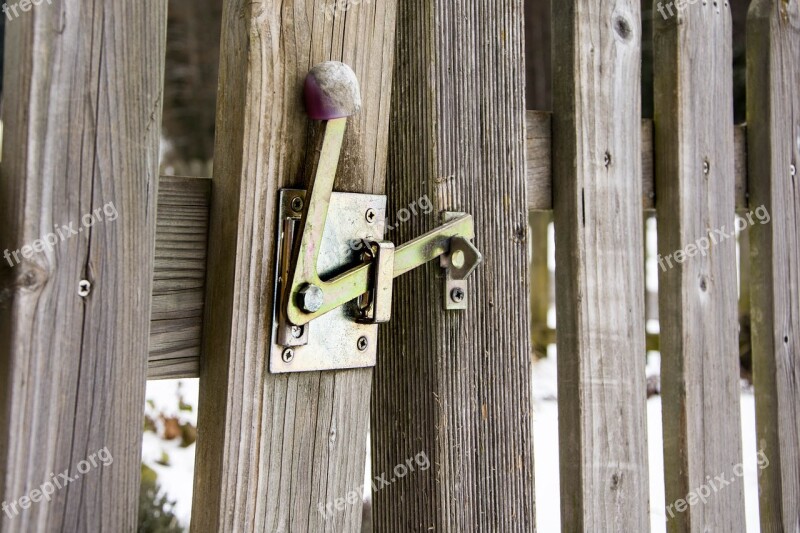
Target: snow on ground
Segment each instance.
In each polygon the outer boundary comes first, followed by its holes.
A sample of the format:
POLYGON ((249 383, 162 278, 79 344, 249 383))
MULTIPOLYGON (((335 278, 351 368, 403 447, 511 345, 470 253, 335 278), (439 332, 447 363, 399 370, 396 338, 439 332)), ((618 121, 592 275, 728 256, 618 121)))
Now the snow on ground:
MULTIPOLYGON (((171 501, 175 501, 174 513, 187 529, 190 524, 195 453, 196 444, 185 448, 181 448, 181 439, 166 441, 153 432, 145 432, 143 443, 143 462, 158 474, 158 483, 171 501), (164 466, 158 463, 165 454, 169 457, 169 466, 164 466)), ((181 423, 190 423, 196 427, 199 386, 199 379, 148 381, 146 394, 147 404, 145 408, 147 415, 156 420, 160 414, 179 419, 181 423), (179 410, 179 397, 183 397, 183 402, 192 406, 192 411, 179 410)))
MULTIPOLYGON (((532 389, 534 401, 534 436, 537 530, 543 533, 560 532, 560 507, 558 453, 558 420, 555 349, 551 345, 547 358, 535 363, 532 389)), ((651 529, 653 533, 666 532, 666 515, 664 489, 661 413, 661 397, 655 396, 647 400, 648 445, 650 478, 650 507, 651 529)), ((747 531, 751 533, 760 531, 758 520, 757 457, 755 430, 755 411, 754 398, 751 390, 743 390, 741 400, 744 465, 744 479, 747 531)), ((647 376, 657 375, 660 363, 658 353, 651 353, 648 358, 647 376)))

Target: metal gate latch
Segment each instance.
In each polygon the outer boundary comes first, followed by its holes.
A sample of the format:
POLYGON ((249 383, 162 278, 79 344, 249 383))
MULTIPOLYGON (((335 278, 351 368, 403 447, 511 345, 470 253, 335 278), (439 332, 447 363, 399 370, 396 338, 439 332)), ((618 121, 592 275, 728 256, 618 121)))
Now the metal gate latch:
POLYGON ((386 196, 332 192, 348 118, 359 111, 361 104, 358 82, 352 70, 340 62, 325 62, 312 69, 305 82, 305 102, 310 119, 326 121, 321 151, 308 191, 286 189, 280 190, 275 290, 270 370, 275 373, 344 369, 374 366, 376 362, 377 324, 390 321, 394 279, 437 258, 445 272, 444 299, 446 310, 467 309, 466 280, 483 259, 471 241, 475 238, 473 217, 467 213, 444 212, 442 226, 398 247, 384 240, 386 196))

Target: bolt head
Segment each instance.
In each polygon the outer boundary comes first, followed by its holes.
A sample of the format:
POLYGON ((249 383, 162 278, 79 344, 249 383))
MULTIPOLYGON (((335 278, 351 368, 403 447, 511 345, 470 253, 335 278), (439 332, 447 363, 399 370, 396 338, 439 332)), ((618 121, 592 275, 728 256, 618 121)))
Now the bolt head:
POLYGON ((456 303, 460 303, 464 301, 465 297, 465 292, 460 288, 454 288, 451 292, 450 296, 451 296, 452 301, 456 303))
POLYGON ((282 359, 284 363, 290 363, 294 358, 295 354, 293 349, 289 348, 286 348, 282 354, 282 359))
POLYGON ((303 198, 299 197, 294 197, 291 202, 291 206, 294 211, 297 212, 301 212, 304 206, 304 202, 303 198))
POLYGON ((307 284, 299 293, 300 301, 300 305, 303 310, 308 313, 314 313, 318 311, 322 308, 324 301, 324 294, 321 288, 311 284, 307 284))
POLYGON ((363 336, 358 339, 357 343, 357 347, 359 351, 364 351, 368 348, 369 344, 367 337, 363 336))
POLYGON ((457 269, 460 269, 464 267, 466 260, 465 253, 461 250, 457 250, 450 256, 450 261, 453 267, 457 269))

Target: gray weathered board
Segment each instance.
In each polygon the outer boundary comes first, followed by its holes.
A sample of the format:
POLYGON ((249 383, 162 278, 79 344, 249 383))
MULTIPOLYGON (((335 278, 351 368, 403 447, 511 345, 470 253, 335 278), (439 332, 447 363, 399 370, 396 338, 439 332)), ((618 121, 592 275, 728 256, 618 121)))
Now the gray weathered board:
POLYGON ((196 531, 358 531, 361 523, 361 500, 329 515, 318 510, 363 484, 372 369, 275 375, 268 372, 278 193, 281 188, 301 186, 319 148, 317 126, 311 126, 301 102, 304 77, 316 63, 338 59, 352 66, 360 82, 364 106, 350 122, 335 190, 383 194, 394 52, 395 0, 362 3, 330 13, 329 4, 314 0, 288 0, 281 2, 225 1, 223 6, 218 112, 211 208, 200 383, 199 427, 192 523, 196 531))
POLYGON ((751 305, 754 377, 758 442, 771 466, 759 470, 759 507, 762 531, 800 531, 800 186, 800 1, 754 0, 749 14, 747 39, 748 49, 748 124, 752 134, 749 140, 750 189, 752 205, 765 207, 771 219, 769 224, 755 224, 751 230, 751 305))
POLYGON ((387 186, 391 221, 398 221, 388 238, 401 243, 432 227, 440 211, 465 211, 475 216, 476 245, 486 258, 467 283, 467 311, 443 312, 443 275, 437 263, 429 264, 396 280, 392 321, 382 329, 372 399, 372 471, 377 475, 384 472, 394 477, 397 466, 424 452, 433 464, 429 470, 415 472, 373 494, 375 531, 477 531, 528 532, 534 530, 534 497, 528 329, 527 212, 525 201, 525 139, 523 5, 522 0, 459 0, 451 1, 407 0, 399 3, 395 77, 387 186), (434 207, 430 216, 413 217, 400 225, 399 211, 426 196, 434 207))
MULTIPOLYGON (((743 483, 731 483, 705 503, 684 508, 680 503, 695 489, 705 484, 708 476, 733 476, 732 467, 742 462, 738 341, 736 246, 735 238, 719 239, 712 250, 659 272, 659 304, 662 375, 661 379, 667 518, 670 531, 739 531, 745 522, 743 483)), ((682 13, 664 20, 657 16, 654 22, 654 84, 656 193, 658 200, 658 246, 661 257, 668 258, 678 251, 693 252, 687 247, 719 229, 729 235, 733 230, 736 203, 732 77, 732 25, 729 3, 708 1, 686 5, 682 13)))
POLYGON ((0 531, 86 531, 115 533, 136 530, 140 480, 143 409, 145 394, 155 228, 167 2, 163 0, 58 0, 37 3, 5 26, 5 45, 2 164, 0 168, 0 248, 17 249, 57 230, 70 237, 12 267, 3 260, 0 275, 3 298, 0 309, 0 501, 14 504, 27 494, 37 503, 34 491, 65 470, 73 481, 51 495, 14 517, 0 512, 0 531), (90 294, 82 298, 77 291, 82 280, 91 282, 90 294), (86 216, 100 208, 104 221, 91 222, 86 216), (62 228, 70 223, 77 234, 62 228))
POLYGON ((640 0, 553 2, 552 35, 562 46, 553 54, 553 197, 556 264, 556 306, 558 329, 559 449, 560 463, 561 525, 564 531, 646 531, 649 527, 649 492, 646 431, 644 272, 644 245, 643 241, 640 72, 641 56, 641 17, 640 0))

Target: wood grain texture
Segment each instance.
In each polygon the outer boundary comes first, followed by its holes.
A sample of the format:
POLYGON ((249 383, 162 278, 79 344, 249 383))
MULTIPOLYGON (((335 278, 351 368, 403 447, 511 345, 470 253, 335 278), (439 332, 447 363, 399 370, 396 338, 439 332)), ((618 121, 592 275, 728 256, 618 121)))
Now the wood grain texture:
POLYGON ((733 232, 735 211, 733 99, 732 90, 731 14, 728 5, 722 2, 697 2, 665 21, 657 15, 654 26, 656 177, 658 205, 658 249, 665 266, 659 269, 662 370, 662 407, 667 515, 669 531, 740 530, 745 522, 743 483, 730 483, 702 505, 693 505, 682 511, 673 504, 717 476, 734 477, 732 468, 742 461, 738 348, 737 287, 735 238, 724 238, 714 231, 733 232), (707 253, 676 259, 675 253, 708 238, 711 233, 716 241, 707 253))
POLYGON ((751 262, 751 288, 753 357, 758 444, 771 464, 759 472, 759 496, 761 527, 764 532, 800 530, 800 191, 798 187, 800 179, 800 3, 796 0, 755 0, 750 8, 747 34, 748 56, 748 103, 750 190, 752 205, 765 207, 771 218, 770 224, 754 224, 750 234, 751 262))
POLYGON ((317 506, 331 503, 363 485, 372 370, 276 375, 268 373, 278 189, 305 186, 303 177, 316 149, 315 130, 304 111, 301 101, 303 80, 312 66, 327 59, 342 60, 354 69, 361 84, 363 107, 360 114, 350 120, 335 190, 383 193, 394 52, 395 0, 363 2, 326 18, 326 3, 313 0, 255 3, 245 0, 226 0, 223 9, 220 75, 203 350, 199 423, 192 525, 195 531, 358 531, 361 523, 361 500, 326 518, 317 506))
POLYGON ((520 0, 434 2, 414 0, 400 2, 388 187, 390 212, 396 212, 427 195, 435 206, 432 215, 413 217, 388 236, 400 244, 435 225, 439 210, 466 211, 475 216, 476 244, 486 259, 469 281, 469 311, 444 312, 441 269, 433 263, 396 280, 392 322, 383 327, 372 402, 373 474, 392 474, 394 467, 424 451, 433 465, 429 470, 415 472, 374 494, 375 531, 532 531, 534 527, 534 493, 531 415, 525 184, 525 124, 524 111, 523 4, 520 0))
MULTIPOLYGON (((199 378, 199 357, 202 333, 202 296, 206 265, 204 260, 208 219, 201 215, 210 209, 210 185, 207 179, 162 177, 164 185, 159 195, 159 205, 170 206, 160 211, 157 236, 157 254, 154 277, 154 315, 151 327, 151 342, 148 375, 148 379, 199 378)), ((537 211, 552 211, 552 145, 551 112, 528 111, 526 115, 526 162, 527 204, 532 217, 538 216, 537 211)), ((655 194, 653 136, 653 120, 643 120, 642 125, 642 206, 646 213, 655 210, 655 194)), ((736 206, 740 211, 748 208, 747 183, 746 126, 740 125, 735 128, 735 152, 736 206)), ((547 331, 540 342, 549 342, 555 336, 547 331)), ((658 346, 657 338, 648 338, 648 346, 658 346)))
POLYGON ((157 213, 156 250, 153 278, 153 297, 148 365, 148 379, 172 379, 199 376, 199 367, 204 307, 211 180, 203 178, 161 176, 160 180, 157 213))
MULTIPOLYGON (((527 136, 526 153, 527 165, 528 209, 536 211, 552 210, 552 138, 551 113, 541 111, 528 111, 526 115, 526 128, 527 136)), ((642 154, 642 208, 648 211, 655 209, 656 203, 654 171, 655 157, 653 142, 653 121, 645 118, 642 122, 642 154)), ((735 161, 736 205, 740 210, 748 208, 747 184, 746 125, 740 125, 735 128, 735 161)))
POLYGON ((556 305, 558 329, 559 444, 561 489, 561 525, 564 531, 646 531, 649 527, 649 496, 646 430, 643 215, 642 210, 642 141, 640 75, 641 12, 639 0, 618 1, 611 4, 601 0, 553 1, 553 37, 560 45, 554 48, 553 176, 556 259, 556 305))
POLYGON ((56 471, 76 474, 80 462, 107 447, 114 463, 92 469, 54 494, 50 502, 37 503, 13 519, 0 513, 0 532, 31 531, 119 532, 136 530, 155 232, 157 185, 167 3, 162 0, 92 2, 79 0, 57 0, 36 5, 6 25, 3 122, 5 128, 0 176, 0 248, 15 250, 71 222, 78 233, 48 249, 41 250, 13 267, 3 260, 0 282, 11 284, 0 310, 0 501, 12 502, 41 487, 56 471), (111 203, 117 210, 89 227, 82 217, 111 203), (91 293, 83 299, 77 294, 80 280, 91 281, 91 293))

